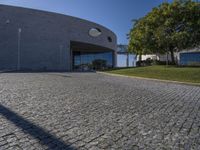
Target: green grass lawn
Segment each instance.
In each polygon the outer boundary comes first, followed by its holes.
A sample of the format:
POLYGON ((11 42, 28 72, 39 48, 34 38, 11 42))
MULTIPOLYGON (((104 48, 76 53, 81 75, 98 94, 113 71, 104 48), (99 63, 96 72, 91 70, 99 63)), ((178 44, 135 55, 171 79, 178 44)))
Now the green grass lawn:
POLYGON ((166 80, 170 80, 184 82, 200 83, 200 67, 186 67, 164 66, 159 66, 158 65, 154 66, 141 67, 133 68, 118 69, 110 70, 104 72, 118 74, 122 75, 133 76, 149 78, 161 79, 166 80))

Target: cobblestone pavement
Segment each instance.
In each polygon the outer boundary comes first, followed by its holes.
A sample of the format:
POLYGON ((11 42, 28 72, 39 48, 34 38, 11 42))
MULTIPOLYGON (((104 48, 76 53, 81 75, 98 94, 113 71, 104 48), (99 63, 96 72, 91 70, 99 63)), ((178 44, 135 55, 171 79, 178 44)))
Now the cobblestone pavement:
POLYGON ((52 150, 56 149, 77 150, 91 149, 92 150, 104 149, 113 150, 111 149, 128 150, 145 149, 149 150, 162 149, 171 149, 200 150, 200 87, 176 84, 172 83, 166 83, 121 77, 116 77, 92 73, 12 73, 8 74, 0 74, 0 150, 8 149, 13 150, 34 150, 47 149, 52 150))

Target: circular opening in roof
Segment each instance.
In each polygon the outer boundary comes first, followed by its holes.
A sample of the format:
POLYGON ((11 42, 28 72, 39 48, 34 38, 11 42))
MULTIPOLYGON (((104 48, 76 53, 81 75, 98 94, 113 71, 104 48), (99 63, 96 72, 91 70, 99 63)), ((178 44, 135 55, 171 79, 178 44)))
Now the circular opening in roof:
POLYGON ((102 33, 100 29, 98 28, 91 28, 89 31, 89 35, 93 37, 97 37, 101 35, 102 33))

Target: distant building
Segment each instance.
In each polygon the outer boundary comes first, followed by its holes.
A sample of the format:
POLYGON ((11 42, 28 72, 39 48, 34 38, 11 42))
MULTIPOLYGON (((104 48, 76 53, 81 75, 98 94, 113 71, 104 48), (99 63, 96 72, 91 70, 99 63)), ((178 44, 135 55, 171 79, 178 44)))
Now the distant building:
POLYGON ((115 66, 120 67, 133 67, 137 64, 136 63, 135 55, 128 52, 128 47, 127 45, 123 45, 121 44, 117 46, 117 65, 115 66))
POLYGON ((196 48, 193 48, 195 49, 181 51, 179 54, 178 61, 179 65, 188 66, 200 66, 200 47, 196 48))
MULTIPOLYGON (((185 50, 183 50, 179 52, 175 52, 174 54, 175 60, 178 64, 178 65, 185 66, 200 66, 200 47, 197 47, 197 48, 185 50)), ((142 55, 142 61, 149 59, 153 60, 157 60, 162 62, 166 62, 168 60, 170 63, 171 61, 171 56, 170 54, 166 55, 168 54, 148 54, 146 55, 142 55)), ((138 55, 136 60, 139 61, 139 57, 138 55)))
MULTIPOLYGON (((141 60, 144 61, 148 59, 154 60, 158 60, 159 58, 157 55, 153 54, 149 54, 145 55, 142 55, 141 60)), ((136 60, 139 61, 139 56, 137 56, 136 60)))

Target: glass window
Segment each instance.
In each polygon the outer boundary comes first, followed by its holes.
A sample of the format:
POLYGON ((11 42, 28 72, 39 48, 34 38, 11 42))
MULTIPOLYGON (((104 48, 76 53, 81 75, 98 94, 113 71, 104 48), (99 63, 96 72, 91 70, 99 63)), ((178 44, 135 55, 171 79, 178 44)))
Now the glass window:
POLYGON ((113 53, 111 52, 73 52, 73 68, 76 70, 99 70, 113 67, 113 53))
POLYGON ((110 42, 112 42, 112 39, 109 35, 108 40, 110 42))

